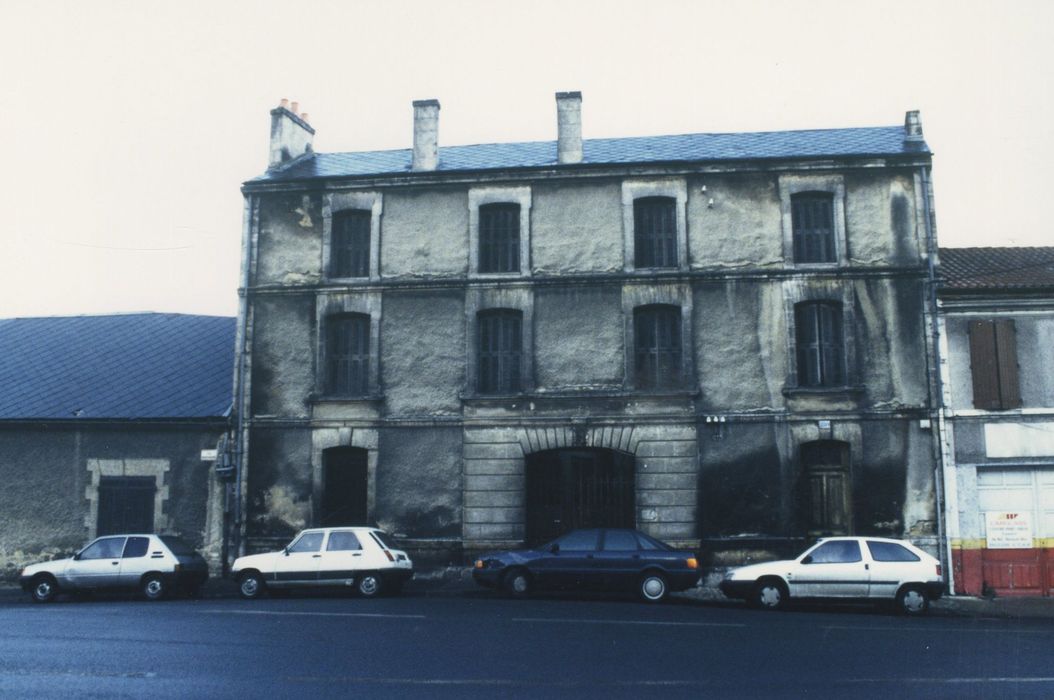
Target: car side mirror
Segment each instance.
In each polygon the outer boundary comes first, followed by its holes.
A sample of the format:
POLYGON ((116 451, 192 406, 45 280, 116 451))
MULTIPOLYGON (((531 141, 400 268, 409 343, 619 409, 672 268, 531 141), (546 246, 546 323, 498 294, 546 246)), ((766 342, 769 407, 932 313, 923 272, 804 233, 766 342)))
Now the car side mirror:
POLYGON ((558 543, 554 543, 550 546, 549 551, 552 553, 557 553, 560 551, 560 547, 558 543))
POLYGON ((81 554, 82 553, 78 552, 72 557, 74 561, 80 561, 81 559, 81 554))
POLYGON ((290 552, 289 553, 289 548, 288 546, 284 548, 283 547, 283 552, 284 556, 288 556, 290 552))
POLYGON ((801 560, 802 565, 803 564, 811 564, 813 561, 813 556, 809 555, 805 557, 801 560))

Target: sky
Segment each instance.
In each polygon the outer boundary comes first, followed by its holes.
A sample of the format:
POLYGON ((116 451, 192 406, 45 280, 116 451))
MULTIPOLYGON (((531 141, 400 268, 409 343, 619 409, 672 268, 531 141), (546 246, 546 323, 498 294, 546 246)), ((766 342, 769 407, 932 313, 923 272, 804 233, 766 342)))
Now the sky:
POLYGON ((0 158, 0 318, 142 311, 235 315, 243 205, 239 186, 266 169, 271 108, 283 97, 298 101, 316 129, 316 152, 409 148, 412 135, 412 99, 440 99, 440 145, 555 139, 555 91, 583 91, 583 137, 900 125, 907 110, 920 109, 926 139, 934 153, 933 178, 940 245, 1054 245, 1045 210, 1047 165, 1054 162, 1054 3, 1044 1, 865 1, 598 0, 329 2, 317 0, 117 1, 0 0, 0 158))

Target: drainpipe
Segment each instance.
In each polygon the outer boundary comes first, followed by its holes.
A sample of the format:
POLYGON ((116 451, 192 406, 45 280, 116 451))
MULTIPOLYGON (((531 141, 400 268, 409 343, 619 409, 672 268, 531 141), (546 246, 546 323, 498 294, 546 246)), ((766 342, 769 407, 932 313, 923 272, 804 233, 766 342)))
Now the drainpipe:
MULTIPOLYGON (((247 362, 249 350, 250 318, 249 290, 253 257, 254 225, 256 202, 252 195, 245 195, 243 216, 241 282, 236 343, 234 402, 235 424, 234 447, 234 458, 235 474, 233 500, 234 545, 238 556, 245 555, 245 524, 244 511, 248 442, 248 423, 245 412, 249 411, 247 362)), ((223 566, 228 567, 230 562, 225 561, 223 566)), ((225 545, 225 551, 230 551, 225 545)))
POLYGON ((930 348, 930 359, 927 363, 927 372, 931 374, 930 390, 928 399, 931 429, 934 443, 933 452, 937 462, 934 472, 936 498, 939 553, 949 592, 954 592, 954 574, 952 564, 951 542, 946 533, 946 520, 948 508, 956 507, 956 503, 947 501, 944 481, 947 474, 946 465, 947 457, 943 438, 945 426, 944 394, 941 364, 941 340, 937 293, 938 283, 936 269, 938 253, 930 172, 927 166, 920 166, 919 176, 922 187, 927 256, 927 307, 930 318, 931 338, 927 344, 930 348))

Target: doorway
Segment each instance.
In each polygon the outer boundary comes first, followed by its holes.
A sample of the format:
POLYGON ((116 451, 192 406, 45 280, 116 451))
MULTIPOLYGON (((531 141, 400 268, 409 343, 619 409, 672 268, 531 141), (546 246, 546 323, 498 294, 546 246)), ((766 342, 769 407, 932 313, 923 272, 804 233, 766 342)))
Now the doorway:
POLYGON ((635 471, 633 455, 613 450, 598 448, 570 448, 543 451, 528 455, 526 462, 526 541, 530 545, 546 542, 572 529, 601 527, 620 528, 636 527, 635 508, 635 471))
POLYGON ((323 455, 323 483, 319 525, 325 527, 356 525, 366 525, 368 517, 368 476, 367 461, 368 453, 366 449, 353 447, 338 447, 324 450, 323 455))

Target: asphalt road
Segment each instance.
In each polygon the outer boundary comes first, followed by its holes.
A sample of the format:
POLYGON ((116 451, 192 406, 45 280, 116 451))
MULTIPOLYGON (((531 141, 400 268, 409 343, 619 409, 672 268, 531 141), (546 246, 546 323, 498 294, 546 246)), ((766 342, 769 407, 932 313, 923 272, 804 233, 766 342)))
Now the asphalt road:
POLYGON ((0 697, 263 697, 735 697, 934 697, 975 698, 1054 697, 1054 627, 1049 620, 996 620, 942 616, 908 619, 865 608, 809 608, 776 613, 678 600, 654 607, 628 599, 556 596, 513 601, 482 591, 447 597, 406 596, 371 600, 333 595, 245 601, 234 599, 175 600, 155 603, 109 598, 35 605, 23 599, 0 603, 0 697))

